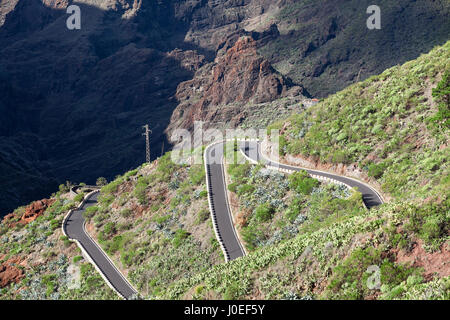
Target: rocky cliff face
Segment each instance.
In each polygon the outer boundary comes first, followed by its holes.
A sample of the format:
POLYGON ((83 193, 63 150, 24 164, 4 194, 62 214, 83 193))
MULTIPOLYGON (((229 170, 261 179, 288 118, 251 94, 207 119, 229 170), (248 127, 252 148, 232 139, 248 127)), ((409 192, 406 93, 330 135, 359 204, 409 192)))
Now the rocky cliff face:
POLYGON ((367 1, 233 0, 214 1, 186 0, 153 1, 145 0, 78 0, 82 15, 82 30, 67 30, 65 7, 76 2, 69 0, 1 0, 0 8, 0 153, 0 214, 4 214, 20 204, 44 197, 66 180, 93 183, 98 176, 111 177, 143 162, 145 157, 141 126, 147 123, 152 127, 152 158, 171 147, 164 134, 179 126, 190 128, 193 121, 201 119, 223 126, 247 125, 245 121, 256 122, 273 110, 271 118, 293 111, 292 106, 301 102, 302 94, 325 96, 392 65, 411 59, 449 37, 449 1, 380 1, 383 11, 383 31, 370 33, 365 26, 367 1), (272 99, 293 99, 288 103, 278 101, 273 108, 272 99))
POLYGON ((280 9, 284 1, 262 0, 244 0, 240 1, 232 0, 224 0, 222 1, 175 1, 175 15, 187 22, 188 28, 184 38, 185 42, 193 44, 198 47, 205 48, 213 51, 222 43, 227 39, 229 35, 242 30, 251 31, 262 31, 268 29, 271 24, 270 17, 275 15, 280 9))
MULTIPOLYGON (((177 103, 173 98, 178 84, 191 78, 195 71, 205 62, 202 56, 191 50, 180 50, 160 40, 161 33, 153 34, 153 29, 140 30, 141 26, 136 20, 143 19, 159 28, 157 19, 152 16, 170 17, 170 11, 162 6, 156 11, 151 5, 142 7, 143 13, 138 19, 123 18, 130 9, 121 2, 108 1, 116 6, 106 10, 98 6, 103 1, 83 1, 91 5, 80 4, 82 15, 82 30, 70 32, 65 25, 67 15, 60 9, 61 2, 53 3, 51 8, 37 0, 19 1, 14 11, 8 14, 5 24, 0 29, 0 95, 5 98, 0 100, 0 177, 0 213, 4 214, 18 205, 48 195, 66 180, 94 182, 97 176, 113 177, 125 168, 130 168, 143 162, 145 145, 141 135, 141 126, 149 122, 153 130, 152 141, 153 157, 160 156, 165 137, 163 132, 177 103)), ((134 2, 129 1, 131 9, 134 2)))
POLYGON ((169 133, 178 127, 192 130, 195 121, 204 121, 206 127, 237 127, 244 118, 247 104, 256 105, 272 101, 285 96, 300 96, 305 91, 299 86, 294 86, 291 81, 275 71, 267 60, 257 54, 256 48, 257 44, 255 40, 248 36, 240 37, 232 46, 228 40, 221 48, 215 61, 204 66, 197 71, 193 79, 180 84, 177 89, 176 97, 180 103, 174 112, 168 129, 169 133))

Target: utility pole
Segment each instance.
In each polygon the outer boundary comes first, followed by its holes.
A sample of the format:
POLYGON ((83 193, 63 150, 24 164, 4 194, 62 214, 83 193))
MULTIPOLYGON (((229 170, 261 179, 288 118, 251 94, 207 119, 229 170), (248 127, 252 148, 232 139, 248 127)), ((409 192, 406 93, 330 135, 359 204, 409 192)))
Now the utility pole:
POLYGON ((142 127, 146 130, 145 131, 143 134, 146 138, 146 162, 149 163, 150 163, 150 134, 152 134, 152 130, 149 129, 149 125, 145 125, 142 127))

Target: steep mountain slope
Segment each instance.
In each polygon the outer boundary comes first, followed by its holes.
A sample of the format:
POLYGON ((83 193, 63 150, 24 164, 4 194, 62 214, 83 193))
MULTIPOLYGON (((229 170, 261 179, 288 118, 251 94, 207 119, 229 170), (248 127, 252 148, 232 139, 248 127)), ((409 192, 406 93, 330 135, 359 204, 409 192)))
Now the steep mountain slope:
POLYGON ((388 68, 415 58, 422 53, 428 52, 436 45, 442 45, 449 39, 450 19, 450 5, 449 1, 405 0, 396 1, 384 0, 375 3, 381 8, 381 30, 369 30, 366 26, 366 21, 369 16, 366 11, 373 1, 348 0, 302 1, 289 0, 281 2, 279 13, 267 20, 277 25, 281 36, 260 48, 260 52, 273 64, 278 71, 304 86, 313 96, 324 97, 343 89, 352 83, 363 80, 374 74, 379 74, 388 68))
POLYGON ((448 128, 449 112, 448 102, 450 42, 415 60, 391 69, 334 95, 302 114, 294 116, 273 126, 283 129, 284 135, 282 154, 287 161, 355 175, 374 184, 380 183, 390 202, 368 212, 355 204, 355 199, 344 200, 331 189, 313 184, 301 177, 290 181, 304 195, 290 196, 282 179, 276 174, 258 173, 258 169, 232 168, 230 173, 237 184, 231 184, 229 189, 236 193, 238 215, 245 241, 256 251, 246 257, 179 281, 166 291, 164 298, 191 298, 193 289, 197 292, 219 292, 226 298, 263 298, 394 299, 448 299, 450 270, 449 265, 449 167, 448 128), (369 282, 372 272, 369 267, 380 272, 380 286, 370 290, 369 282), (360 171, 349 165, 356 160, 362 164, 360 171), (295 221, 300 217, 299 223, 289 224, 282 215, 295 221), (308 162, 307 155, 316 155, 316 161, 308 162), (278 187, 265 189, 266 185, 278 187), (312 187, 310 195, 305 190, 312 187))
POLYGON ((388 70, 361 83, 353 85, 300 115, 296 115, 283 122, 272 126, 282 129, 282 152, 286 161, 300 161, 316 167, 324 167, 370 181, 379 181, 383 191, 397 198, 420 198, 425 194, 438 194, 446 191, 437 189, 447 184, 449 151, 448 100, 449 75, 450 71, 449 58, 449 43, 418 59, 388 70), (438 85, 442 88, 438 94, 435 89, 438 85))
MULTIPOLYGON (((208 127, 220 129, 239 127, 244 120, 249 118, 253 112, 263 109, 263 105, 271 102, 281 97, 287 97, 294 104, 302 100, 305 90, 299 86, 295 86, 290 80, 275 72, 268 61, 256 53, 256 42, 250 37, 241 37, 236 41, 232 38, 227 41, 228 45, 223 45, 214 62, 205 65, 198 70, 193 79, 182 83, 178 86, 176 97, 180 103, 173 112, 168 130, 170 137, 170 132, 178 128, 183 128, 193 131, 194 121, 205 121, 205 129, 208 127)), ((274 104, 271 108, 281 112, 280 108, 274 104)))
POLYGON ((53 195, 52 199, 33 202, 28 206, 19 208, 5 218, 0 225, 0 300, 21 299, 27 300, 62 299, 72 299, 76 300, 91 299, 118 299, 116 293, 108 287, 102 278, 88 261, 84 259, 79 248, 62 234, 61 223, 66 212, 80 203, 82 197, 73 197, 64 186, 59 192, 53 195))
MULTIPOLYGON (((149 122, 153 129, 152 146, 156 151, 153 155, 160 154, 165 138, 163 132, 177 103, 169 98, 176 93, 177 84, 192 77, 193 72, 202 64, 204 59, 193 51, 182 51, 167 47, 162 51, 158 50, 158 35, 147 34, 142 37, 153 45, 147 48, 138 41, 137 23, 122 19, 125 10, 105 11, 93 6, 82 6, 83 18, 83 29, 71 33, 65 26, 66 16, 60 11, 43 6, 39 1, 20 1, 0 30, 1 48, 0 62, 2 78, 1 95, 9 98, 0 100, 0 108, 2 113, 0 145, 3 153, 0 167, 2 179, 0 213, 5 214, 12 206, 47 195, 50 189, 67 180, 93 182, 96 176, 104 175, 110 178, 124 169, 138 165, 142 161, 144 142, 141 137, 141 126, 149 122)), ((161 12, 148 12, 147 20, 161 12)))
MULTIPOLYGON (((118 267, 130 280, 143 297, 154 296, 176 280, 205 270, 224 261, 223 255, 214 233, 208 207, 204 167, 200 165, 192 166, 175 165, 170 159, 170 152, 164 156, 127 173, 101 188, 98 205, 89 208, 84 215, 87 220, 86 230, 96 239, 118 267)), ((59 192, 53 195, 52 199, 34 203, 29 206, 20 208, 5 218, 0 225, 0 299, 108 299, 116 296, 93 271, 93 267, 86 264, 75 244, 68 241, 61 233, 62 217, 81 200, 87 191, 82 188, 76 197, 68 193, 66 186, 62 185, 59 192)))
POLYGON ((272 26, 278 31, 261 40, 259 46, 260 52, 282 74, 289 77, 296 83, 301 84, 315 97, 323 97, 341 90, 350 84, 367 78, 371 75, 380 73, 391 66, 416 58, 419 54, 428 52, 433 46, 445 43, 449 39, 450 19, 450 5, 448 1, 406 0, 395 1, 383 0, 376 3, 381 9, 382 29, 373 31, 366 28, 366 21, 369 16, 366 12, 367 8, 374 3, 368 0, 295 0, 261 1, 252 0, 238 1, 226 1, 188 2, 178 6, 177 14, 190 18, 185 40, 198 46, 212 50, 216 49, 228 34, 236 32, 263 32, 272 26), (187 4, 196 3, 192 7, 187 4))
MULTIPOLYGON (((173 0, 169 1, 95 0, 78 1, 82 12, 82 30, 67 31, 65 8, 74 1, 32 0, 2 0, 0 10, 0 16, 6 18, 0 29, 0 61, 1 95, 8 98, 0 100, 0 144, 2 151, 0 166, 0 214, 5 214, 16 206, 48 195, 49 191, 65 180, 93 182, 96 176, 112 177, 139 164, 144 156, 140 126, 148 122, 153 127, 152 154, 154 158, 171 147, 164 132, 170 124, 173 111, 179 106, 172 119, 171 128, 191 122, 195 118, 187 119, 178 111, 187 108, 186 117, 193 116, 226 126, 257 124, 263 126, 269 121, 297 110, 302 96, 271 104, 271 100, 281 98, 289 86, 299 86, 314 96, 322 97, 341 89, 351 83, 411 58, 449 39, 448 1, 415 1, 381 2, 383 30, 369 32, 365 26, 367 1, 288 1, 231 0, 211 1, 173 0), (262 89, 274 90, 260 102, 261 91, 251 89, 243 100, 229 93, 237 87, 230 81, 212 86, 210 93, 224 93, 228 100, 205 103, 200 111, 195 101, 187 98, 186 80, 195 83, 212 82, 204 73, 242 36, 251 37, 259 55, 241 61, 238 67, 253 74, 253 63, 264 60, 264 75, 257 81, 241 80, 253 85, 264 83, 262 89), (286 88, 279 90, 270 82, 281 78, 286 88), (211 115, 218 110, 216 119, 211 115)), ((242 77, 230 69, 229 79, 242 77)))
MULTIPOLYGON (((365 210, 358 192, 349 192, 332 184, 320 183, 302 174, 289 176, 249 164, 228 166, 232 204, 238 228, 250 254, 223 265, 207 209, 203 166, 177 165, 171 162, 169 153, 150 164, 146 164, 121 176, 103 188, 101 201, 87 213, 88 229, 131 280, 143 297, 177 299, 243 299, 449 299, 450 277, 449 258, 449 157, 448 138, 450 70, 449 66, 450 46, 450 42, 414 60, 354 85, 326 99, 306 111, 271 126, 283 130, 282 151, 283 161, 354 175, 383 190, 388 202, 377 208, 365 210), (380 281, 379 286, 371 280, 378 274, 380 281)), ((58 238, 60 218, 73 204, 62 186, 50 207, 24 229, 21 223, 25 208, 20 208, 0 225, 0 257, 10 283, 27 276, 23 282, 2 288, 2 297, 13 298, 30 297, 28 285, 41 297, 47 289, 51 298, 64 298, 71 293, 90 298, 99 283, 87 281, 80 290, 70 291, 64 282, 55 282, 51 275, 55 268, 63 274, 68 262, 59 256, 68 254, 62 238, 58 238), (44 235, 53 243, 51 259, 38 262, 41 271, 34 275, 26 266, 21 269, 14 265, 44 248, 39 243, 44 235), (60 268, 50 262, 60 260, 60 268)), ((108 291, 102 291, 98 298, 105 297, 108 291)))

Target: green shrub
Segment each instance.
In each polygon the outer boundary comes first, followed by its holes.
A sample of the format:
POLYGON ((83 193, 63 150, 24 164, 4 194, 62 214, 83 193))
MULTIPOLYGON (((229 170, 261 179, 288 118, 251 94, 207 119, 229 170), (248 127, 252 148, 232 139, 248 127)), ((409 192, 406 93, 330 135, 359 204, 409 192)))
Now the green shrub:
POLYGON ((265 222, 271 220, 275 211, 275 210, 269 203, 265 203, 258 206, 255 210, 255 217, 258 221, 265 222))
POLYGON ((150 208, 152 212, 157 212, 161 207, 162 206, 161 203, 153 203, 150 208))
POLYGON ((228 184, 228 190, 234 193, 236 193, 237 189, 237 188, 239 185, 239 183, 235 182, 228 184))
POLYGON ((96 227, 101 227, 103 223, 108 217, 106 214, 98 214, 94 216, 94 220, 93 218, 96 227))
POLYGON ((142 177, 140 177, 137 182, 135 189, 133 193, 134 195, 138 200, 141 205, 145 205, 148 203, 148 199, 146 194, 146 190, 148 186, 149 182, 146 178, 142 177))
POLYGON ((195 165, 191 167, 189 173, 190 182, 194 185, 199 185, 205 181, 205 171, 203 165, 195 165))
POLYGON ((450 217, 447 212, 450 212, 450 205, 448 200, 438 203, 428 203, 420 207, 412 206, 409 210, 405 211, 405 216, 408 220, 405 224, 405 231, 412 232, 416 234, 425 241, 426 244, 430 246, 433 250, 437 250, 445 239, 445 235, 448 234, 450 225, 450 217))
POLYGON ((340 164, 340 163, 344 164, 348 164, 350 161, 350 160, 345 151, 340 150, 336 150, 332 155, 331 162, 333 163, 340 164))
POLYGON ((175 234, 173 241, 173 244, 175 248, 178 248, 189 235, 189 233, 182 229, 178 229, 175 234))
POLYGON ((98 199, 98 202, 104 206, 108 206, 112 203, 113 203, 116 198, 115 197, 113 194, 101 194, 98 199))
POLYGON ((306 171, 302 170, 294 173, 289 176, 289 178, 290 188, 297 191, 297 192, 302 194, 309 195, 315 187, 319 186, 319 181, 310 177, 306 171))
POLYGON ((70 189, 69 186, 68 186, 64 184, 60 184, 59 186, 59 190, 62 194, 63 193, 69 192, 70 189))
POLYGON ((432 94, 434 98, 438 104, 438 111, 436 115, 430 119, 438 125, 442 124, 446 129, 450 128, 450 70, 446 70, 441 81, 438 83, 437 87, 433 89, 432 94))
POLYGON ((286 151, 288 147, 288 143, 284 135, 280 135, 279 138, 279 152, 280 156, 284 156, 286 155, 286 151))
POLYGON ((233 283, 227 286, 223 295, 223 300, 237 300, 240 296, 240 291, 239 286, 237 283, 233 283))
POLYGON ((84 199, 85 195, 84 193, 80 193, 78 194, 74 197, 74 201, 76 202, 80 202, 84 199))
POLYGON ((104 186, 108 184, 106 183, 108 183, 106 178, 102 177, 98 177, 100 178, 97 178, 96 183, 97 186, 104 186))
POLYGON ((153 217, 152 220, 158 224, 162 225, 169 220, 170 220, 171 216, 169 215, 157 215, 153 217))
POLYGON ((250 172, 252 165, 247 163, 245 164, 233 164, 229 165, 228 170, 229 173, 233 179, 234 182, 239 182, 243 181, 244 178, 247 178, 250 172))
POLYGON ((52 219, 50 222, 50 226, 52 230, 53 231, 60 228, 62 223, 62 218, 58 218, 60 219, 52 219))
POLYGON ((73 262, 76 263, 82 260, 84 258, 82 256, 78 255, 79 256, 75 256, 73 259, 73 262))
MULTIPOLYGON (((120 231, 130 230, 133 226, 133 223, 129 221, 123 223, 119 223, 117 226, 117 229, 120 231)), ((140 221, 136 221, 136 224, 140 223, 138 222, 140 221)))
POLYGON ((252 185, 248 184, 244 184, 239 187, 238 190, 237 194, 240 196, 247 194, 253 193, 253 192, 255 189, 256 188, 252 185))
POLYGON ((367 285, 369 277, 373 275, 371 272, 367 272, 369 266, 378 266, 380 271, 380 283, 388 287, 394 287, 407 279, 411 275, 415 273, 416 269, 401 265, 396 264, 387 258, 383 258, 381 250, 370 247, 365 249, 359 248, 355 249, 347 259, 333 269, 332 274, 328 288, 332 292, 328 292, 328 298, 347 299, 362 299, 374 292, 367 285))
POLYGON ((125 251, 121 252, 121 261, 124 265, 129 266, 131 266, 133 263, 134 259, 136 256, 136 252, 132 250, 127 250, 129 251, 125 251))
POLYGON ((123 236, 121 235, 116 235, 109 244, 108 252, 111 254, 113 254, 116 252, 121 250, 122 249, 123 241, 123 236))
POLYGON ((103 228, 103 231, 107 237, 111 236, 116 233, 116 226, 114 222, 107 222, 103 228))
POLYGON ((163 156, 163 157, 159 158, 157 170, 162 181, 169 182, 172 174, 174 173, 179 166, 172 162, 170 154, 170 151, 163 156))
POLYGON ((299 197, 295 197, 290 204, 287 210, 286 211, 286 216, 289 220, 289 221, 293 222, 297 217, 300 213, 302 209, 303 205, 303 199, 299 197))
POLYGON ((55 291, 56 287, 56 283, 55 283, 57 278, 56 274, 47 274, 42 276, 42 282, 46 287, 46 296, 49 297, 55 291))
POLYGON ((299 140, 294 140, 288 144, 286 150, 287 148, 288 153, 294 155, 298 155, 302 153, 303 147, 302 142, 299 140))
POLYGON ((131 216, 133 213, 133 211, 131 209, 127 208, 123 209, 120 212, 120 214, 121 216, 126 218, 131 216))
POLYGON ((123 182, 123 179, 119 177, 119 178, 102 187, 100 191, 104 194, 109 194, 116 193, 120 184, 123 182))
POLYGON ((63 242, 65 247, 69 247, 72 243, 69 239, 68 237, 63 235, 63 236, 60 237, 60 238, 63 242))
POLYGON ((421 234, 422 232, 422 236, 426 242, 431 243, 434 239, 438 239, 444 236, 446 232, 446 223, 445 218, 442 214, 442 216, 434 215, 436 216, 429 216, 425 218, 425 222, 422 227, 421 234))
POLYGON ((203 292, 205 288, 205 286, 201 285, 200 285, 196 287, 195 290, 195 294, 197 295, 201 295, 203 292))
POLYGON ((126 173, 125 176, 127 178, 132 177, 130 176, 134 176, 138 173, 138 169, 133 169, 135 170, 132 170, 126 173))
POLYGON ((209 218, 210 214, 209 210, 207 209, 200 209, 197 215, 196 223, 199 224, 203 223, 205 221, 209 218))
POLYGON ((368 175, 377 179, 381 177, 384 173, 385 168, 385 164, 383 163, 381 163, 377 164, 373 163, 368 166, 368 175))
POLYGON ((91 218, 98 212, 99 208, 98 206, 93 206, 86 208, 86 209, 82 214, 85 219, 89 219, 91 218))

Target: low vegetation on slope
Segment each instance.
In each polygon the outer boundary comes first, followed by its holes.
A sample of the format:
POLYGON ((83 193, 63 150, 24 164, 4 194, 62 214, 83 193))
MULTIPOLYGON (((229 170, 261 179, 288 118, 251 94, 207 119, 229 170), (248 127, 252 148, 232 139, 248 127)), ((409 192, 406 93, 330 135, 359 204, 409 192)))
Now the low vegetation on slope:
POLYGON ((309 177, 304 171, 293 174, 289 176, 263 167, 247 164, 230 165, 228 169, 232 182, 227 187, 232 193, 232 198, 237 200, 237 211, 236 220, 247 250, 250 251, 278 243, 283 240, 294 238, 296 235, 327 226, 364 213, 365 211, 360 192, 349 191, 346 187, 333 184, 321 183, 317 180, 309 177))
MULTIPOLYGON (((281 129, 282 154, 284 161, 305 158, 316 164, 356 167, 367 181, 380 184, 389 202, 369 211, 363 207, 360 193, 348 193, 333 185, 322 184, 301 172, 288 176, 253 165, 244 164, 228 166, 232 204, 239 209, 236 218, 250 254, 226 264, 214 234, 209 214, 203 166, 174 165, 167 154, 156 161, 124 174, 102 188, 98 205, 87 210, 88 229, 145 298, 192 299, 450 299, 449 195, 450 185, 448 163, 450 42, 415 60, 391 69, 334 95, 302 113, 270 127, 281 129)), ((23 208, 2 223, 0 231, 0 276, 6 271, 15 278, 1 289, 1 298, 101 298, 116 297, 89 265, 84 263, 75 246, 62 237, 60 225, 64 213, 82 199, 82 194, 70 201, 63 187, 45 213, 32 222, 16 224, 24 219, 23 208), (78 267, 80 272, 78 289, 70 287, 69 274, 78 267)))
POLYGON ((381 209, 374 209, 362 216, 358 216, 341 223, 312 232, 302 234, 293 239, 257 251, 243 258, 217 266, 205 272, 177 282, 168 288, 165 298, 192 298, 191 292, 218 293, 224 298, 299 299, 323 298, 334 299, 358 299, 371 298, 394 299, 449 299, 450 277, 435 276, 429 266, 417 268, 409 263, 400 262, 393 250, 396 244, 396 236, 392 237, 388 226, 393 225, 401 227, 406 215, 417 208, 413 205, 406 203, 384 205, 381 209), (379 289, 369 290, 366 281, 372 274, 367 268, 372 265, 379 267, 381 285, 379 289))
POLYGON ((334 95, 302 114, 294 116, 273 126, 282 129, 281 146, 281 154, 299 155, 324 163, 355 164, 368 175, 381 182, 383 191, 397 197, 419 197, 442 189, 442 193, 449 188, 448 160, 450 156, 448 145, 449 137, 449 108, 448 101, 450 84, 449 79, 450 41, 447 44, 418 59, 390 69, 361 83, 356 84, 334 95), (439 85, 440 90, 432 90, 439 85))
MULTIPOLYGON (((370 211, 364 210, 344 220, 329 224, 319 224, 292 238, 256 250, 245 257, 177 282, 167 290, 165 298, 191 298, 191 292, 218 293, 224 298, 327 299, 449 299, 450 286, 449 245, 450 204, 449 200, 448 141, 448 79, 450 42, 413 61, 395 67, 332 96, 306 112, 270 126, 281 130, 282 155, 290 159, 297 157, 307 158, 313 163, 348 165, 354 164, 374 181, 378 181, 391 201, 370 211)), ((245 207, 255 198, 255 188, 265 185, 245 177, 241 172, 249 169, 232 167, 229 175, 241 183, 229 185, 237 194, 241 206, 245 207)), ((268 210, 266 206, 253 208, 247 227, 258 217, 268 217, 277 222, 282 212, 287 215, 288 210, 268 210)), ((336 210, 322 210, 324 220, 331 217, 336 210)), ((275 223, 269 225, 266 234, 277 227, 275 223)), ((326 208, 326 198, 318 207, 326 208)), ((309 189, 307 182, 301 189, 309 189)))
POLYGON ((76 244, 68 240, 62 233, 61 226, 64 215, 72 208, 79 204, 84 196, 79 196, 72 200, 66 187, 61 186, 61 190, 50 199, 51 206, 41 209, 44 211, 38 216, 28 217, 26 214, 33 206, 19 208, 0 223, 0 299, 24 299, 29 300, 46 299, 117 299, 118 297, 114 291, 108 287, 102 278, 90 263, 85 260, 76 244))
POLYGON ((126 173, 102 188, 98 206, 91 207, 85 216, 90 219, 93 231, 102 247, 128 277, 143 297, 156 298, 174 281, 206 270, 217 263, 224 262, 222 253, 213 231, 208 204, 204 169, 203 165, 187 166, 175 165, 171 160, 170 153, 168 153, 151 164, 126 173))

